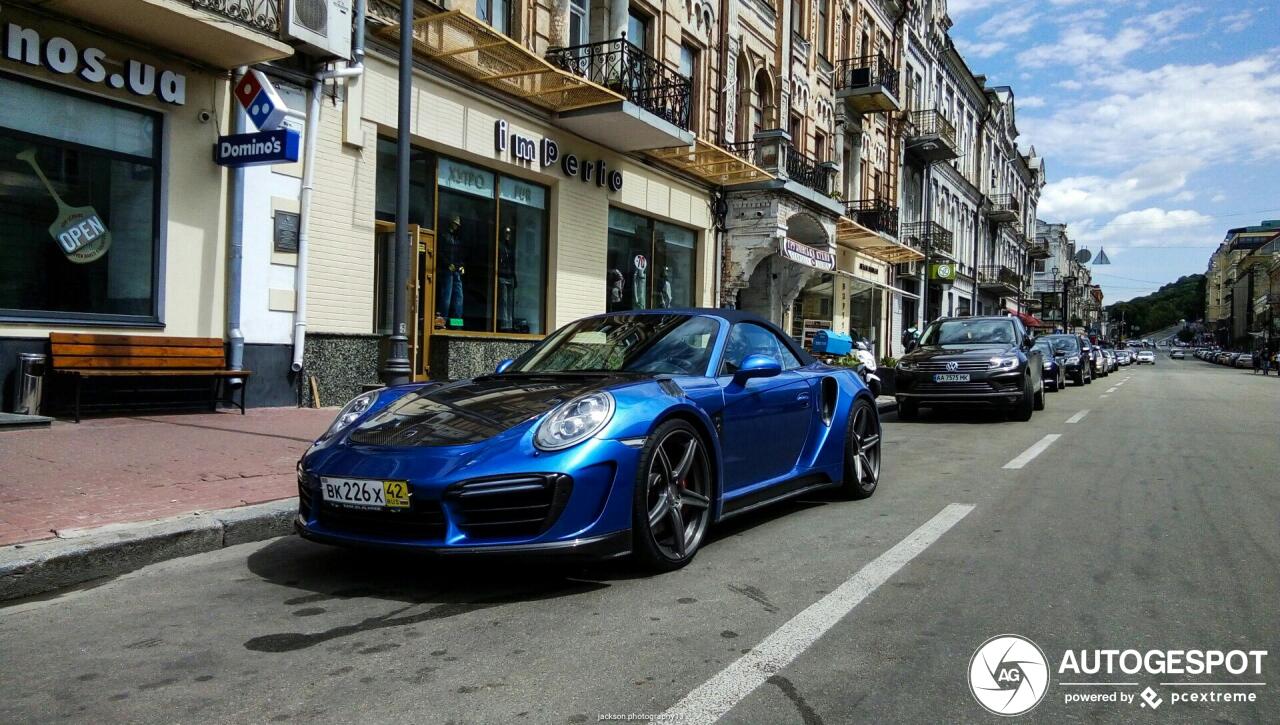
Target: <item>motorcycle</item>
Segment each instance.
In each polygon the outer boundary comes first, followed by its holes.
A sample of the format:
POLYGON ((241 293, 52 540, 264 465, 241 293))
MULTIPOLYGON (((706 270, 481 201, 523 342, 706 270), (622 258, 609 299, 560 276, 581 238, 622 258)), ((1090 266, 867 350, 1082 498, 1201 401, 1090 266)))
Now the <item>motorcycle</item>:
POLYGON ((870 350, 869 345, 864 341, 855 341, 851 354, 859 361, 858 372, 874 396, 879 397, 882 390, 882 381, 876 373, 877 365, 874 354, 870 350))

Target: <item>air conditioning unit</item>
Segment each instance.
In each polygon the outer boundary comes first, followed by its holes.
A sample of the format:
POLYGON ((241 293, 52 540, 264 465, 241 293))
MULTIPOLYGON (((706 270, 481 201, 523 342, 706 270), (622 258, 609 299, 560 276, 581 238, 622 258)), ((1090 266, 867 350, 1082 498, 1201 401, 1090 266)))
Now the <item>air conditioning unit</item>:
POLYGON ((300 51, 312 55, 349 60, 351 56, 352 13, 350 0, 284 0, 285 14, 281 32, 282 38, 287 42, 298 44, 300 51))

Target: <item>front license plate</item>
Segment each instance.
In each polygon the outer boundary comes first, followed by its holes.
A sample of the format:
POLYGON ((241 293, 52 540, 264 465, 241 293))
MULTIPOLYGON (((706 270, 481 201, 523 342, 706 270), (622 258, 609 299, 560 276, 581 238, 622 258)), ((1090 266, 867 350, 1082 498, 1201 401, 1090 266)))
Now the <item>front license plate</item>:
POLYGON ((321 478, 322 499, 327 502, 369 508, 410 508, 410 491, 406 481, 391 481, 360 479, 332 478, 321 478))
POLYGON ((947 382, 970 382, 970 374, 934 374, 934 382, 942 383, 947 382))

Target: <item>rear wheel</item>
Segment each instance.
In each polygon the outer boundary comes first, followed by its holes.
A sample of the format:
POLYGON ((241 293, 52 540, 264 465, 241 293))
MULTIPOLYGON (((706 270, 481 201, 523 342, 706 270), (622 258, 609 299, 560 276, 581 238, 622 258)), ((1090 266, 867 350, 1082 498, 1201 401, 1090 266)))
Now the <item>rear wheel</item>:
POLYGON ((859 398, 855 400, 849 419, 845 442, 845 455, 844 476, 842 490, 851 499, 866 499, 876 491, 880 470, 881 430, 876 410, 868 400, 859 398))
POLYGON ((919 407, 917 402, 909 400, 905 400, 899 399, 898 417, 902 420, 913 420, 917 418, 919 411, 919 407))
POLYGON ((1038 390, 1034 396, 1034 410, 1040 411, 1045 409, 1045 392, 1043 380, 1042 380, 1038 390))
POLYGON ((641 454, 633 507, 633 555, 644 567, 660 571, 674 570, 687 564, 696 554, 709 524, 712 492, 711 468, 704 443, 694 427, 683 420, 672 420, 664 423, 651 435, 641 454))

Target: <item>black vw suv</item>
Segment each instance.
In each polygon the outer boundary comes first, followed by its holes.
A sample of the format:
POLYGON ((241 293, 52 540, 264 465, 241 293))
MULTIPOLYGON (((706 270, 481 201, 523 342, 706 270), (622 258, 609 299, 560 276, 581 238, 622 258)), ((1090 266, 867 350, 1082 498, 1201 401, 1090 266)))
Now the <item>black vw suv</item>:
POLYGON ((896 370, 896 392, 900 419, 913 419, 921 406, 948 404, 974 404, 1007 406, 1013 419, 1025 421, 1031 419, 1033 411, 1044 409, 1043 359, 1040 350, 1032 347, 1033 337, 1016 317, 981 317, 939 318, 926 328, 917 345, 913 345, 898 363, 896 370))

